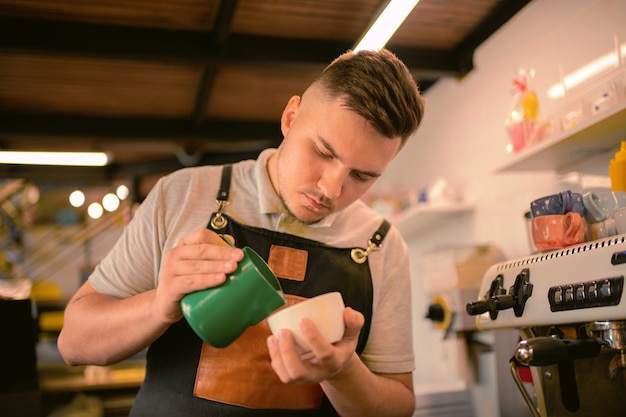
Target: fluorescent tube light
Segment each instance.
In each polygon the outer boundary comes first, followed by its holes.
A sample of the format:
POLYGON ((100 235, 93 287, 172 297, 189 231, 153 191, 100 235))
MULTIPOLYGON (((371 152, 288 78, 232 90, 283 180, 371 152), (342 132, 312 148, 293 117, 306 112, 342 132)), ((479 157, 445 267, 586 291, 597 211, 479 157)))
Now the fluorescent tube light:
POLYGON ((0 164, 13 164, 36 165, 54 165, 77 166, 105 166, 108 162, 108 157, 106 153, 102 152, 45 152, 23 151, 0 151, 0 164))
MULTIPOLYGON (((564 76, 562 81, 550 87, 547 92, 547 96, 552 99, 556 99, 564 97, 567 91, 572 89, 577 86, 580 85, 598 75, 611 70, 619 68, 619 55, 616 51, 601 56, 591 61, 574 71, 564 76)), ((623 56, 626 49, 626 43, 621 45, 621 55, 623 56)))
POLYGON ((420 0, 391 0, 354 49, 355 52, 361 50, 378 50, 385 46, 388 41, 398 28, 403 22, 419 1, 420 0))

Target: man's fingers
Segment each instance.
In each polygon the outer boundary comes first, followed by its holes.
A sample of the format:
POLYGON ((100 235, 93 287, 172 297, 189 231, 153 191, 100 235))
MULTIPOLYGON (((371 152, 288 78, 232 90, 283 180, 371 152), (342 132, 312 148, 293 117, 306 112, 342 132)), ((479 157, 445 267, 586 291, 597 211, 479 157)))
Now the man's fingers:
POLYGON ((176 246, 185 245, 208 244, 220 245, 225 246, 231 246, 231 243, 234 243, 234 238, 229 235, 219 235, 212 231, 206 228, 202 228, 195 231, 179 240, 176 246), (228 239, 228 242, 224 241, 224 238, 228 239))
POLYGON ((231 247, 219 237, 212 232, 206 231, 212 235, 195 232, 180 240, 175 247, 169 252, 178 259, 187 260, 218 260, 239 262, 243 257, 243 251, 238 248, 231 247))

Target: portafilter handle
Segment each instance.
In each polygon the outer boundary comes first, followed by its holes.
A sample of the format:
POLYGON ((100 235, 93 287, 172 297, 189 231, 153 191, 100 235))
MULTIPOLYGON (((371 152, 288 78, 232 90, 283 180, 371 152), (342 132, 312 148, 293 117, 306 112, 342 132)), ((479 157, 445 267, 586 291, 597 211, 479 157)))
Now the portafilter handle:
POLYGON ((559 339, 552 337, 538 337, 520 341, 515 350, 515 359, 521 364, 527 366, 546 366, 577 359, 590 358, 598 356, 601 350, 601 344, 597 341, 589 339, 559 339))
POLYGON ((520 364, 528 366, 542 366, 557 365, 562 404, 567 410, 573 413, 579 410, 580 404, 573 361, 577 359, 590 358, 598 356, 601 350, 601 344, 595 340, 587 339, 560 339, 549 337, 538 337, 520 341, 516 347, 515 358, 520 364))

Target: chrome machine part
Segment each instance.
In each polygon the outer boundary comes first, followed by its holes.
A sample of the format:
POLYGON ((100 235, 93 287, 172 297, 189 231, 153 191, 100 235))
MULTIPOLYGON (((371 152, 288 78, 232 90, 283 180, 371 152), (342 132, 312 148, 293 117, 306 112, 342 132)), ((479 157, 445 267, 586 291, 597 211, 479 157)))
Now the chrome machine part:
POLYGON ((517 364, 515 360, 510 360, 510 368, 511 374, 522 396, 533 416, 534 417, 541 417, 540 412, 535 405, 531 396, 525 388, 521 379, 518 372, 518 368, 517 364))
POLYGON ((626 368, 626 321, 596 321, 586 325, 587 336, 600 341, 605 344, 610 348, 618 351, 609 364, 609 374, 613 380, 623 373, 626 368))

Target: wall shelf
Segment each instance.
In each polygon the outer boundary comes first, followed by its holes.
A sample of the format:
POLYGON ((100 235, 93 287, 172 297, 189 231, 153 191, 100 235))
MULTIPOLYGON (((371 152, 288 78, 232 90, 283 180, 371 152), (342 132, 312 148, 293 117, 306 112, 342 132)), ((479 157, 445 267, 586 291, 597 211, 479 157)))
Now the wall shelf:
POLYGON ((611 108, 590 118, 577 126, 547 138, 533 147, 513 155, 500 167, 496 169, 496 173, 508 173, 538 171, 550 171, 565 172, 575 164, 594 156, 604 154, 609 155, 618 150, 622 140, 626 140, 626 100, 611 108))
POLYGON ((436 225, 438 221, 447 218, 464 214, 473 211, 474 205, 464 203, 460 204, 418 204, 402 212, 390 220, 400 231, 404 237, 406 237, 420 230, 436 225))

